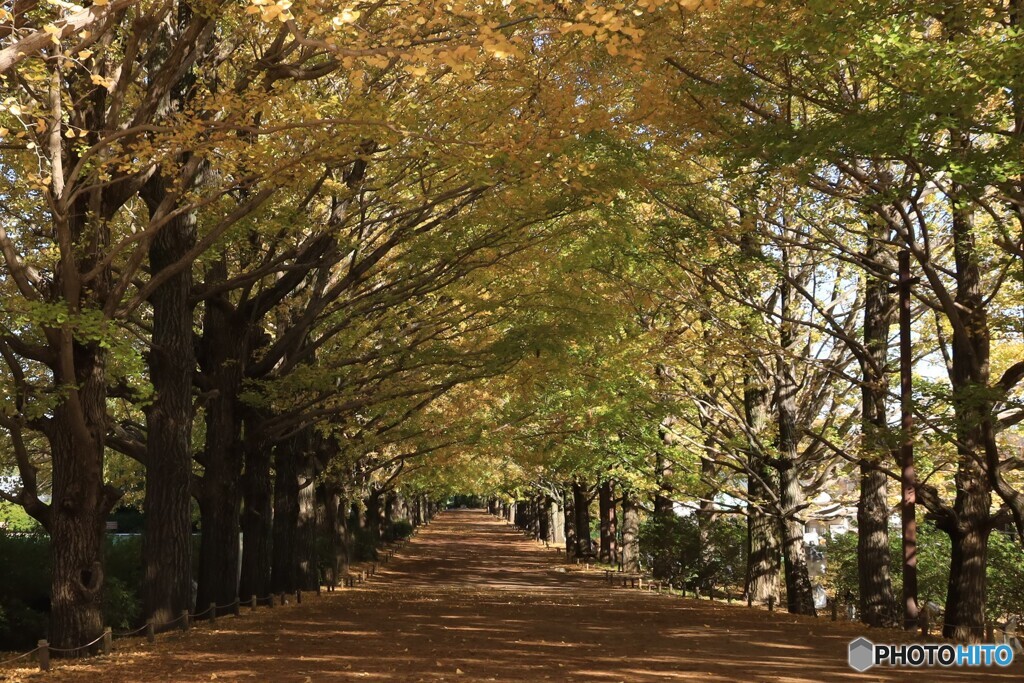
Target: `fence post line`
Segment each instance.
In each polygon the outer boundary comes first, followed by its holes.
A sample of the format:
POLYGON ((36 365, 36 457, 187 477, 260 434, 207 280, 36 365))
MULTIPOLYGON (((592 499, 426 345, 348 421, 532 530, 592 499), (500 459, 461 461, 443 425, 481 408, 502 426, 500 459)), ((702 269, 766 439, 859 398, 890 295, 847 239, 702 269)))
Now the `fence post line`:
POLYGON ((211 623, 215 623, 217 615, 217 607, 216 602, 211 602, 208 609, 209 615, 209 619, 211 623))
POLYGON ((187 609, 183 609, 180 618, 182 622, 181 630, 188 631, 190 627, 190 620, 189 613, 187 609))
POLYGON ((108 655, 111 653, 112 645, 112 631, 111 627, 105 627, 103 634, 102 641, 102 655, 108 655))
POLYGON ((302 600, 302 594, 300 589, 296 589, 295 594, 296 605, 297 604, 301 604, 302 600))
POLYGON ((50 654, 48 641, 44 639, 38 641, 37 645, 39 649, 38 652, 38 663, 41 671, 50 671, 50 654))
POLYGON ((146 638, 149 643, 155 642, 155 626, 153 620, 148 620, 146 624, 146 638))
POLYGON ((236 597, 233 608, 233 613, 236 617, 240 616, 241 604, 240 597, 236 597))
POLYGON ((250 598, 250 602, 249 607, 250 605, 251 610, 255 610, 257 607, 257 598, 255 594, 253 594, 250 598))
POLYGON ((282 592, 279 595, 280 605, 283 605, 282 606, 286 604, 286 599, 285 594, 286 593, 282 592))
POLYGON ((769 612, 773 612, 774 611, 775 601, 775 596, 771 595, 768 598, 768 608, 769 612))
POLYGON ((838 601, 834 598, 830 600, 831 606, 831 621, 838 621, 838 601))

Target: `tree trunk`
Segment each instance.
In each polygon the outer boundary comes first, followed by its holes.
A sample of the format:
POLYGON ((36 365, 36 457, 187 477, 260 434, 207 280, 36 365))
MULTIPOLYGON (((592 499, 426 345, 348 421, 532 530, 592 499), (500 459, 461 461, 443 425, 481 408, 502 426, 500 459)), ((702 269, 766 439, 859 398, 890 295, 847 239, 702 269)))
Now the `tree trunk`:
POLYGON ((617 562, 617 549, 616 545, 617 531, 617 524, 616 509, 612 482, 606 481, 600 485, 599 494, 600 533, 600 562, 610 564, 617 562))
MULTIPOLYGON (((793 360, 798 342, 794 323, 784 319, 780 325, 780 344, 782 352, 777 359, 776 405, 778 413, 778 454, 780 518, 788 610, 792 613, 816 615, 806 558, 803 535, 804 525, 799 516, 804 506, 804 492, 799 480, 798 431, 796 424, 798 383, 794 373, 793 360)), ((780 287, 780 307, 787 319, 793 317, 789 280, 784 280, 780 287)))
MULTIPOLYGON (((748 464, 747 493, 748 503, 747 512, 748 552, 747 585, 746 592, 752 602, 765 605, 771 597, 777 601, 779 594, 780 548, 778 518, 773 512, 774 504, 773 493, 776 471, 768 465, 768 458, 759 442, 752 438, 747 447, 748 464)), ((768 391, 758 373, 749 373, 744 380, 744 411, 749 433, 764 439, 768 416, 768 391)))
MULTIPOLYGON (((989 387, 990 342, 986 308, 981 288, 981 276, 974 224, 969 211, 970 199, 954 184, 953 220, 952 225, 957 283, 956 300, 962 333, 953 335, 951 380, 957 442, 958 468, 955 476, 956 492, 952 517, 940 525, 951 535, 952 551, 946 605, 944 636, 960 641, 977 642, 984 637, 985 619, 987 546, 991 529, 990 510, 993 473, 985 469, 986 455, 999 457, 997 453, 986 453, 986 447, 994 448, 994 436, 991 432, 992 406, 989 387)), ((954 132, 954 142, 967 148, 966 137, 954 132)), ((990 456, 987 463, 990 468, 997 465, 990 456)))
POLYGON ((589 555, 592 551, 591 524, 589 502, 586 489, 578 482, 574 482, 572 487, 573 493, 573 506, 575 519, 576 557, 589 555))
POLYGON ((565 541, 565 516, 561 504, 555 498, 549 497, 547 500, 550 518, 550 526, 551 534, 550 543, 562 545, 565 541))
MULTIPOLYGON (((674 491, 668 481, 672 474, 671 466, 659 452, 656 456, 656 468, 659 488, 653 499, 653 516, 655 521, 664 534, 672 533, 672 528, 676 520, 671 496, 674 491)), ((652 564, 652 574, 655 578, 665 580, 671 578, 672 568, 675 561, 667 543, 660 543, 654 549, 652 564)), ((666 433, 663 429, 662 438, 666 438, 666 433)))
MULTIPOLYGON (((144 507, 145 513, 142 540, 142 578, 143 617, 157 624, 169 623, 190 606, 192 569, 191 508, 193 385, 196 364, 193 334, 192 276, 190 267, 164 281, 149 298, 152 308, 152 349, 149 355, 149 372, 154 391, 153 403, 145 410, 147 428, 144 507)), ((157 233, 149 249, 151 273, 154 277, 184 257, 195 242, 195 214, 189 211, 172 220, 157 233)), ((166 196, 163 178, 157 177, 150 182, 151 192, 144 193, 152 213, 166 196)))
MULTIPOLYGON (((887 383, 886 372, 889 335, 894 310, 887 280, 879 273, 869 271, 865 277, 864 341, 867 357, 860 358, 863 382, 861 390, 862 462, 860 469, 860 487, 857 513, 858 529, 858 573, 860 618, 863 623, 875 627, 896 625, 897 621, 896 606, 890 577, 888 477, 878 466, 889 457, 891 451, 886 410, 887 383)), ((870 269, 880 269, 887 262, 884 241, 886 227, 881 227, 877 235, 869 240, 865 261, 870 269)))
POLYGON ((242 484, 244 504, 241 522, 243 541, 239 594, 241 598, 246 599, 253 595, 263 598, 270 593, 271 563, 272 552, 273 490, 271 475, 272 450, 269 444, 248 433, 253 429, 249 423, 255 421, 256 415, 246 417, 245 468, 242 478, 242 484))
POLYGON ((195 604, 208 606, 212 601, 223 605, 233 602, 237 596, 239 561, 239 529, 240 495, 237 482, 238 471, 234 467, 208 468, 204 476, 199 499, 201 522, 198 583, 195 604))
MULTIPOLYGON (((239 562, 240 498, 239 482, 242 470, 241 419, 238 396, 241 389, 247 352, 247 325, 234 314, 230 302, 209 302, 205 304, 202 339, 197 357, 210 397, 205 406, 206 435, 204 449, 195 456, 204 471, 197 491, 201 520, 201 534, 197 596, 198 605, 232 603, 237 596, 239 562)), ((214 282, 226 278, 226 266, 221 262, 211 266, 208 280, 214 282)))
POLYGON ((551 520, 550 515, 550 507, 547 503, 545 496, 541 495, 535 498, 535 506, 537 513, 537 517, 538 539, 545 542, 550 542, 550 524, 551 520))
POLYGON ((305 456, 302 446, 302 435, 292 437, 281 443, 275 448, 274 457, 275 474, 274 491, 271 589, 275 593, 292 593, 298 586, 299 525, 300 511, 300 473, 303 467, 302 461, 305 456))
POLYGON ((571 560, 577 556, 576 521, 575 508, 575 498, 573 490, 571 486, 567 486, 563 489, 564 511, 564 535, 566 559, 571 560))
POLYGON ((295 557, 296 567, 296 584, 293 589, 315 591, 320 587, 319 558, 317 543, 317 533, 319 509, 316 501, 315 472, 312 459, 307 457, 299 475, 297 534, 296 542, 297 550, 295 557))
POLYGON ((52 456, 53 470, 52 489, 53 495, 48 528, 50 534, 52 562, 51 587, 51 644, 63 648, 77 647, 92 640, 102 633, 104 625, 102 612, 103 564, 103 544, 106 518, 121 493, 103 483, 103 440, 106 421, 104 363, 102 352, 73 343, 78 391, 55 407, 45 430, 52 456), (80 413, 72 408, 71 402, 77 402, 81 408, 80 413))
MULTIPOLYGON (((378 490, 373 490, 366 499, 366 528, 369 532, 375 546, 381 540, 383 507, 381 497, 381 492, 378 490)), ((427 509, 427 515, 428 521, 430 516, 428 504, 427 509)))
POLYGON ((324 582, 331 589, 337 587, 341 580, 341 574, 345 567, 344 536, 344 517, 345 503, 336 487, 325 485, 320 488, 318 493, 322 503, 323 514, 321 532, 326 540, 328 555, 326 562, 327 567, 324 582))
POLYGON ((639 571, 639 510, 635 500, 629 492, 624 492, 622 500, 622 568, 624 572, 634 573, 639 571))

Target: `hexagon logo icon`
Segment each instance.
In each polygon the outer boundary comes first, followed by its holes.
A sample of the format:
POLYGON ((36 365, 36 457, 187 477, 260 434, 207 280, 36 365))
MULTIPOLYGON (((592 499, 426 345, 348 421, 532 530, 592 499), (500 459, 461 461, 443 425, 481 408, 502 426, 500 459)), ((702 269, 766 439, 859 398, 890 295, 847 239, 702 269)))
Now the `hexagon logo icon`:
POLYGON ((848 658, 848 662, 850 667, 859 672, 863 672, 874 666, 874 644, 862 636, 849 643, 848 658))

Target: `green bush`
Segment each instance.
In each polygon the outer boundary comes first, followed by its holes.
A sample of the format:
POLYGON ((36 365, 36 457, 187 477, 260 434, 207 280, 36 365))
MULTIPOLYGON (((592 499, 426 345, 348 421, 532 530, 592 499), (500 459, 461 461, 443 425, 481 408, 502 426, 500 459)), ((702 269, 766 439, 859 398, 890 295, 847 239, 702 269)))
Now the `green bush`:
POLYGON ((48 621, 50 582, 50 564, 49 539, 43 534, 14 534, 0 533, 0 607, 6 615, 0 627, 0 650, 29 648, 45 635, 48 621))
MULTIPOLYGON (((0 534, 0 612, 4 615, 0 622, 0 650, 15 650, 32 647, 38 640, 46 635, 50 608, 50 539, 44 534, 0 534)), ((139 537, 108 537, 105 551, 105 577, 103 603, 105 622, 114 629, 125 629, 136 626, 141 612, 140 588, 142 579, 141 541, 139 537)))
POLYGON ((641 566, 650 570, 659 556, 668 573, 667 579, 675 586, 724 587, 741 588, 745 579, 747 558, 746 545, 746 527, 744 519, 729 515, 719 515, 707 526, 707 549, 703 552, 697 515, 682 517, 672 515, 663 517, 651 516, 641 524, 639 538, 641 566))
POLYGON ((414 529, 412 523, 406 520, 397 520, 391 524, 387 537, 392 540, 398 540, 407 538, 411 536, 414 529))
POLYGON ((1024 616, 1024 548, 1013 534, 998 531, 994 531, 990 534, 987 573, 988 578, 987 611, 989 618, 1004 620, 1010 615, 1024 616))
MULTIPOLYGON (((994 619, 1004 619, 1007 615, 1024 614, 1024 552, 1019 541, 1013 535, 995 531, 990 535, 987 574, 987 615, 994 619)), ((928 521, 918 526, 918 595, 920 604, 930 601, 942 606, 946 598, 951 550, 950 537, 928 521)), ((826 574, 824 584, 830 594, 839 596, 842 602, 847 594, 852 604, 859 603, 857 537, 856 533, 827 537, 825 546, 826 574)), ((889 537, 893 590, 898 602, 902 591, 902 544, 899 528, 892 528, 889 537)))

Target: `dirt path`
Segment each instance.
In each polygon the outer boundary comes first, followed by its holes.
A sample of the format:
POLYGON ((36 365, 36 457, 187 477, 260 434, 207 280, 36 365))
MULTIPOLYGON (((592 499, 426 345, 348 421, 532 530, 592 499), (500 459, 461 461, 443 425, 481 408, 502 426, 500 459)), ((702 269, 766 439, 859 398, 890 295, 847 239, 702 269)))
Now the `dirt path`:
MULTIPOLYGON (((218 620, 215 629, 205 625, 190 633, 161 635, 154 646, 123 640, 111 659, 95 659, 86 664, 63 664, 52 674, 26 674, 23 680, 87 683, 173 681, 283 681, 305 683, 324 681, 700 681, 704 683, 740 681, 894 681, 914 679, 932 681, 1024 681, 1024 662, 1007 669, 902 671, 875 669, 859 676, 846 665, 847 643, 862 632, 856 627, 828 622, 618 588, 609 588, 598 574, 565 569, 554 554, 480 511, 459 511, 442 514, 368 585, 306 600, 303 604, 218 620)), ((868 636, 881 643, 903 634, 876 631, 868 636)))

